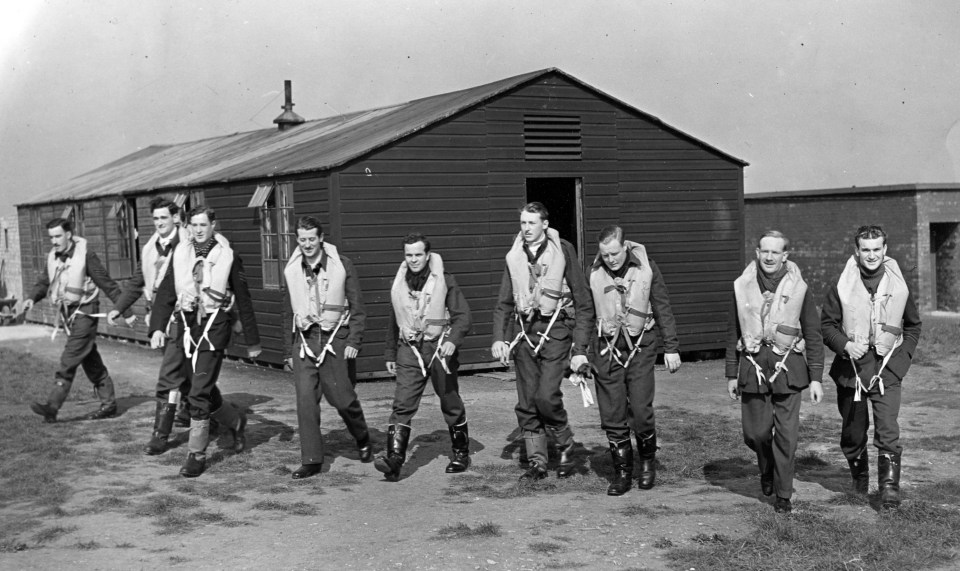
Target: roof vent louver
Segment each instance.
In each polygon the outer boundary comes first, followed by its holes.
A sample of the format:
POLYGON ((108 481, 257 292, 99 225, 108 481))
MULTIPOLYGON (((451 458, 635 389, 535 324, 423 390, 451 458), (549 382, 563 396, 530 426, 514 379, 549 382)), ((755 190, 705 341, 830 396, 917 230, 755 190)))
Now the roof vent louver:
POLYGON ((524 115, 524 134, 525 160, 580 160, 582 156, 581 125, 580 118, 568 116, 524 115))

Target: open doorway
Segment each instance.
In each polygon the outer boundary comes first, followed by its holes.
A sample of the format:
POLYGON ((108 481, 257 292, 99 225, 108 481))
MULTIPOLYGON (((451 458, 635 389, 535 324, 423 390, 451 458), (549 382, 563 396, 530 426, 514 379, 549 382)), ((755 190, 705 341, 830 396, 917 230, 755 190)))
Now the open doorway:
POLYGON ((956 286, 960 283, 960 223, 954 222, 930 223, 930 258, 932 294, 931 307, 937 310, 948 311, 960 311, 960 297, 956 286))
POLYGON ((539 201, 546 207, 549 214, 549 226, 558 231, 560 237, 570 242, 574 247, 582 262, 584 245, 583 233, 582 198, 582 178, 527 178, 526 183, 526 196, 527 202, 539 201))

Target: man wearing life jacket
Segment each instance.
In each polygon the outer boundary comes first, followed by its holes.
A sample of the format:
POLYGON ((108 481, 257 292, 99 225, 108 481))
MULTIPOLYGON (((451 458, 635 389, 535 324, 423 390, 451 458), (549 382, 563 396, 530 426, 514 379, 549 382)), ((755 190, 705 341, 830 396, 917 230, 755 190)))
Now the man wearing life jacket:
POLYGON ((762 495, 776 497, 774 508, 777 513, 790 513, 799 429, 799 416, 802 391, 809 386, 812 403, 822 401, 823 347, 815 305, 797 266, 788 259, 788 239, 779 231, 769 231, 761 236, 756 249, 756 260, 749 263, 739 278, 734 281, 734 304, 730 319, 725 369, 730 399, 741 399, 742 428, 745 442, 757 455, 762 495))
POLYGON ((507 256, 498 299, 493 314, 493 336, 492 355, 506 366, 512 354, 516 365, 518 401, 515 409, 524 440, 529 468, 520 477, 521 481, 543 479, 547 473, 547 429, 553 434, 561 453, 557 475, 562 478, 573 474, 573 436, 563 404, 560 384, 568 367, 575 371, 588 364, 586 354, 593 327, 594 315, 593 302, 574 247, 549 226, 547 209, 540 202, 531 202, 520 210, 521 230, 507 256))
POLYGON ((298 248, 291 256, 284 270, 285 285, 282 322, 292 335, 286 337, 285 351, 292 359, 297 401, 297 412, 301 452, 301 466, 291 474, 293 479, 308 478, 321 472, 324 458, 324 442, 321 432, 320 399, 325 396, 329 404, 335 408, 356 441, 361 462, 371 462, 372 452, 367 423, 352 380, 350 370, 361 348, 366 317, 357 274, 350 260, 339 253, 333 244, 325 242, 320 221, 311 215, 299 218, 297 226, 298 248))
POLYGON ((835 285, 830 289, 822 307, 821 322, 824 343, 837 354, 828 373, 837 385, 838 406, 842 419, 840 446, 849 463, 855 491, 866 495, 869 485, 869 461, 867 449, 868 416, 867 401, 871 402, 874 419, 874 444, 878 449, 878 481, 883 507, 896 507, 900 504, 899 488, 902 447, 899 440, 898 416, 901 402, 901 383, 911 364, 920 336, 922 324, 918 310, 897 261, 887 256, 886 234, 880 226, 861 226, 854 236, 854 254, 848 261, 835 285))
POLYGON ((375 466, 390 481, 397 481, 404 461, 413 418, 417 411, 428 378, 430 378, 450 434, 453 456, 446 468, 446 473, 463 473, 469 465, 469 436, 464 405, 459 393, 458 378, 458 350, 470 328, 472 320, 469 305, 452 275, 444 270, 443 261, 438 253, 431 251, 429 242, 422 234, 414 233, 403 238, 404 257, 391 288, 392 309, 385 339, 386 369, 397 378, 386 451, 375 459, 375 466))
POLYGON ((241 259, 223 238, 218 239, 214 209, 199 205, 190 211, 189 218, 193 237, 178 244, 154 298, 149 326, 152 348, 161 348, 167 344, 167 327, 172 315, 177 324, 178 336, 172 340, 183 353, 186 361, 183 367, 191 383, 188 401, 191 419, 187 458, 179 474, 185 477, 197 477, 204 472, 211 418, 230 430, 233 436, 235 453, 242 452, 245 447, 246 418, 242 410, 222 398, 219 391, 214 391, 222 362, 233 328, 233 317, 229 310, 235 302, 239 310, 239 319, 250 359, 260 354, 260 339, 241 259))
POLYGON ((85 239, 74 235, 71 221, 57 217, 46 225, 52 246, 47 258, 47 271, 40 275, 31 293, 23 303, 23 312, 31 309, 35 303, 47 297, 57 310, 56 327, 63 327, 67 335, 67 341, 63 351, 54 386, 45 403, 33 402, 30 409, 49 423, 56 422, 58 412, 69 393, 78 367, 82 367, 101 402, 99 409, 84 416, 87 421, 117 416, 117 406, 113 382, 97 348, 96 342, 99 308, 99 294, 102 290, 113 302, 120 296, 121 289, 108 273, 85 239))
POLYGON ((599 251, 591 268, 589 280, 599 333, 593 361, 597 371, 596 383, 597 399, 603 429, 607 436, 615 470, 615 479, 608 489, 608 495, 620 496, 631 488, 633 469, 633 452, 630 434, 632 428, 641 465, 638 487, 645 490, 654 487, 657 443, 653 403, 655 390, 654 367, 657 355, 657 339, 663 337, 664 362, 671 373, 675 373, 681 365, 676 327, 666 286, 657 265, 647 257, 646 250, 641 244, 624 240, 622 227, 608 226, 602 229, 598 237, 599 251))
MULTIPOLYGON (((149 322, 150 309, 157 290, 172 258, 173 251, 180 242, 189 240, 189 233, 180 224, 180 207, 166 197, 157 197, 151 201, 150 206, 156 231, 143 247, 138 268, 133 277, 125 282, 122 294, 107 317, 108 324, 117 325, 116 318, 125 312, 143 295, 147 305, 147 321, 149 322)), ((152 437, 143 450, 147 455, 161 454, 166 450, 168 438, 174 424, 174 416, 186 415, 182 426, 189 426, 190 419, 184 396, 189 394, 190 385, 183 367, 186 362, 184 352, 174 341, 182 335, 179 322, 171 320, 155 392, 157 400, 152 437)), ((219 390, 215 385, 212 390, 219 394, 219 390)))

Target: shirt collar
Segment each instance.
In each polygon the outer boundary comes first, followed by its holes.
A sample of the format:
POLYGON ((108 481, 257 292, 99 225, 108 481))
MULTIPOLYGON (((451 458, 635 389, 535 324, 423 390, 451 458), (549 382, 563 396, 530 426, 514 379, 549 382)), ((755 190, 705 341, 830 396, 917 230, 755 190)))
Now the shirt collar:
POLYGON ((314 275, 318 274, 321 269, 325 270, 328 256, 326 250, 322 248, 322 243, 321 246, 321 253, 317 263, 311 266, 306 257, 302 257, 302 266, 306 271, 310 271, 314 275))
POLYGON ((71 240, 70 244, 68 248, 65 252, 60 253, 60 252, 56 253, 56 257, 60 260, 63 261, 72 257, 74 253, 76 245, 75 241, 71 240))

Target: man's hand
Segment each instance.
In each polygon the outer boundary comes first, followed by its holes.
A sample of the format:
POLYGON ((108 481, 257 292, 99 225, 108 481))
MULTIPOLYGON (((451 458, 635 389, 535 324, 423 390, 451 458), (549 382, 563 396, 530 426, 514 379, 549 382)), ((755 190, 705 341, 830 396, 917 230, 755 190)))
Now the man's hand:
POLYGON ((259 345, 254 345, 247 348, 249 358, 254 359, 260 355, 262 351, 262 347, 259 345))
POLYGON ((151 349, 159 349, 164 347, 166 341, 166 337, 164 331, 158 330, 154 331, 151 337, 151 349))
POLYGON ((35 302, 31 299, 27 299, 22 302, 22 313, 24 313, 28 311, 33 308, 35 302))
POLYGON ((357 348, 351 346, 347 346, 344 350, 344 358, 351 360, 356 358, 359 352, 357 348))
POLYGON ((120 312, 115 309, 110 311, 107 315, 106 319, 108 324, 112 326, 117 326, 116 318, 120 316, 120 312))
POLYGON ((810 391, 811 401, 815 404, 819 404, 822 400, 823 396, 823 392, 822 383, 819 381, 812 381, 810 384, 810 391))
POLYGON ((125 322, 129 327, 133 327, 137 320, 137 316, 132 314, 129 318, 125 318, 125 322))
POLYGON ((680 357, 678 353, 665 353, 664 357, 665 363, 668 369, 671 374, 675 373, 679 369, 681 365, 681 361, 680 357))
POLYGON ((585 365, 589 365, 589 359, 584 355, 576 355, 571 358, 570 367, 571 371, 578 372, 585 365))
POLYGON ((849 341, 845 346, 845 351, 852 360, 858 360, 864 356, 868 348, 864 345, 855 343, 853 341, 849 341))
POLYGON ((733 400, 737 400, 739 397, 738 383, 738 379, 732 378, 728 379, 728 383, 727 388, 729 397, 733 400))
POLYGON ((509 364, 510 352, 509 346, 506 342, 498 341, 492 345, 491 350, 492 356, 496 359, 500 361, 502 365, 506 366, 509 364))
POLYGON ((441 357, 445 358, 451 356, 456 350, 456 346, 452 342, 446 341, 441 347, 439 352, 441 357))
POLYGON ((396 362, 394 361, 386 361, 386 369, 388 373, 394 376, 396 376, 396 362))

